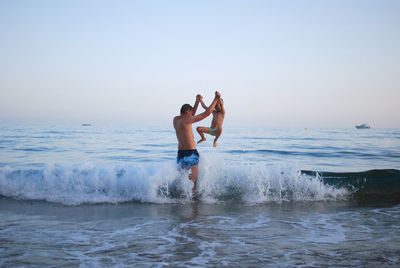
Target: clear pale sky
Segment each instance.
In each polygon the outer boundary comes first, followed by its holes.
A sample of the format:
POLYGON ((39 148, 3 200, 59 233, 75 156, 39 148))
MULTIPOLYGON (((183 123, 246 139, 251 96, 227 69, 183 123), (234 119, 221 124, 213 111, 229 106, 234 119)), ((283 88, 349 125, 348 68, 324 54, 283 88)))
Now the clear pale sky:
POLYGON ((227 111, 226 124, 236 126, 246 125, 316 127, 349 127, 366 122, 373 127, 400 127, 400 1, 375 0, 343 1, 156 1, 34 1, 0 0, 0 122, 59 122, 96 123, 111 122, 170 125, 183 103, 194 103, 196 93, 202 94, 206 103, 210 102, 216 89, 221 91, 227 111))

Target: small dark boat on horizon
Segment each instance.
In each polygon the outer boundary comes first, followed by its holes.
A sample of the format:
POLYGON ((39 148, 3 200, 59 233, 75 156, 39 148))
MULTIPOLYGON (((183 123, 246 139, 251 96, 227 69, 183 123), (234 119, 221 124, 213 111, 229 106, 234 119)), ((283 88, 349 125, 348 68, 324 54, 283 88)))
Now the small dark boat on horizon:
POLYGON ((365 124, 360 124, 362 125, 354 126, 358 129, 370 129, 371 128, 370 125, 363 123, 365 124))

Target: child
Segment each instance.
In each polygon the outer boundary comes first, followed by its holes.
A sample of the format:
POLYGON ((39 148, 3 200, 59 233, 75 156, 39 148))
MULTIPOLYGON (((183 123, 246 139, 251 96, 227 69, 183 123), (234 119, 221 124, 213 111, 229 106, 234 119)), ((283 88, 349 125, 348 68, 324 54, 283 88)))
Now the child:
MULTIPOLYGON (((222 126, 225 115, 225 111, 223 106, 223 102, 222 98, 220 98, 215 107, 215 108, 212 113, 213 115, 212 124, 211 122, 211 127, 207 128, 208 127, 197 127, 197 131, 201 137, 201 139, 197 142, 198 144, 206 140, 205 136, 204 138, 204 133, 206 133, 215 137, 213 145, 215 148, 217 145, 217 141, 220 136, 222 132, 222 126)), ((203 108, 207 110, 209 107, 206 106, 203 101, 201 95, 198 95, 198 98, 203 108)))

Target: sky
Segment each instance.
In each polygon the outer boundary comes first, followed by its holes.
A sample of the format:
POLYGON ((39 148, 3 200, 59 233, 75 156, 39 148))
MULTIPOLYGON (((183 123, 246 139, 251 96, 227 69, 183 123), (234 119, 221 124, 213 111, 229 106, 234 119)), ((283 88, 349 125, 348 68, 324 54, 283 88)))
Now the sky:
POLYGON ((77 0, 43 1, 0 0, 0 122, 68 122, 102 124, 113 122, 144 125, 170 125, 184 103, 194 104, 196 94, 202 94, 207 105, 212 101, 215 90, 219 90, 224 100, 226 112, 225 125, 233 126, 294 127, 353 127, 357 124, 368 123, 373 127, 400 127, 400 1, 379 0, 273 1, 225 1, 221 0, 209 1, 95 1, 77 0))

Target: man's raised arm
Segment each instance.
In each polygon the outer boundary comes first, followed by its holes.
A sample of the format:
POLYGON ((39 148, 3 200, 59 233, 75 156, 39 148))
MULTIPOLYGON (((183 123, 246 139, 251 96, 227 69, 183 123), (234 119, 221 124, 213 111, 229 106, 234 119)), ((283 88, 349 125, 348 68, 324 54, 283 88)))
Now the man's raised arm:
POLYGON ((215 97, 213 101, 210 106, 206 109, 206 111, 198 115, 192 117, 192 123, 194 123, 202 120, 210 115, 214 109, 221 96, 221 95, 217 90, 215 93, 215 97))

